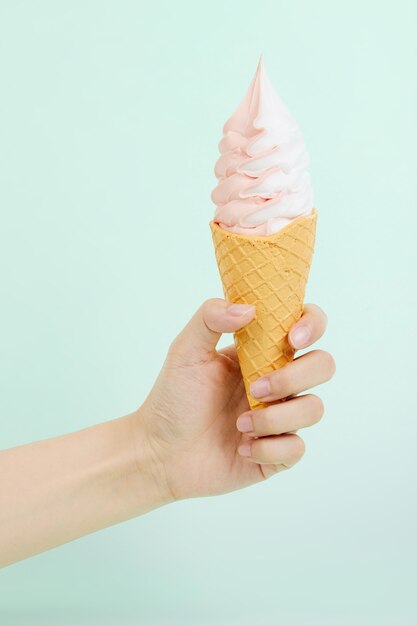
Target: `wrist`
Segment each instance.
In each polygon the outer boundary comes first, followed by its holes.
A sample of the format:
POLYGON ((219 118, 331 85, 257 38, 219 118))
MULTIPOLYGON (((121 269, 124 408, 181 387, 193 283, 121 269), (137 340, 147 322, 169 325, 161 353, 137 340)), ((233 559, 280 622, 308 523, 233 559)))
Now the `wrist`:
POLYGON ((122 418, 128 443, 129 459, 128 482, 133 504, 138 510, 137 515, 172 502, 175 500, 167 481, 164 465, 152 443, 147 430, 142 408, 122 418))

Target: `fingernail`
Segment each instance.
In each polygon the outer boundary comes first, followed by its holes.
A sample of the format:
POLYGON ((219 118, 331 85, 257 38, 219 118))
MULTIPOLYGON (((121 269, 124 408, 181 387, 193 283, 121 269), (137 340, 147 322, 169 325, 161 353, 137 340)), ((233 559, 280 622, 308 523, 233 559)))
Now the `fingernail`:
POLYGON ((253 305, 243 304, 232 304, 227 307, 227 312, 229 315, 237 317, 242 316, 246 314, 250 311, 254 311, 254 307, 253 305))
POLYGON ((255 382, 250 384, 250 392, 253 397, 257 398, 261 398, 270 395, 271 389, 270 382, 268 378, 260 378, 255 382))
POLYGON ((247 443, 243 444, 238 447, 238 453, 242 456, 246 457, 250 457, 251 455, 251 444, 247 443))
POLYGON ((296 348, 301 348, 306 346, 311 336, 311 331, 309 327, 305 325, 296 326, 291 332, 290 336, 292 344, 296 348))
POLYGON ((243 414, 238 418, 236 423, 237 429, 241 432, 252 432, 253 430, 253 423, 250 414, 243 414))

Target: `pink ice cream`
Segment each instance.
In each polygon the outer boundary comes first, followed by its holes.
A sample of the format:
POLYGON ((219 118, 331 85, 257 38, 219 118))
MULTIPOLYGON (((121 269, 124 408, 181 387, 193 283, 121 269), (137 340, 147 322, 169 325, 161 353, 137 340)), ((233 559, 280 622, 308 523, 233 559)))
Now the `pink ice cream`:
POLYGON ((215 173, 219 182, 212 194, 212 200, 217 205, 214 220, 223 228, 239 234, 269 235, 278 231, 295 218, 309 214, 313 207, 313 195, 310 176, 307 171, 309 160, 299 128, 286 107, 273 88, 265 71, 261 58, 255 75, 244 99, 234 114, 226 123, 223 130, 224 135, 219 145, 221 155, 215 166, 215 173))

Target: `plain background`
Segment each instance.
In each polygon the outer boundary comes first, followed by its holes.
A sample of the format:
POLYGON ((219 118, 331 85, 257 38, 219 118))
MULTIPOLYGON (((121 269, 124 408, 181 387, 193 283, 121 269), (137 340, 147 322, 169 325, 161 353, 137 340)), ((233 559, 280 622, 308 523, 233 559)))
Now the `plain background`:
POLYGON ((416 525, 415 482, 416 445, 415 342, 416 196, 415 163, 416 121, 414 2, 248 1, 173 2, 165 1, 0 1, 0 63, 1 347, 0 442, 2 448, 49 437, 130 412, 140 404, 158 372, 168 344, 204 298, 222 295, 208 226, 213 210, 209 195, 215 183, 213 168, 223 124, 243 97, 262 51, 270 78, 299 123, 308 146, 319 217, 317 245, 307 299, 318 303, 329 313, 329 331, 319 345, 333 352, 338 364, 337 377, 320 392, 326 404, 326 417, 319 426, 305 433, 308 453, 298 467, 264 484, 223 497, 179 503, 3 570, 0 574, 0 613, 4 624, 160 624, 399 625, 415 623, 416 525))

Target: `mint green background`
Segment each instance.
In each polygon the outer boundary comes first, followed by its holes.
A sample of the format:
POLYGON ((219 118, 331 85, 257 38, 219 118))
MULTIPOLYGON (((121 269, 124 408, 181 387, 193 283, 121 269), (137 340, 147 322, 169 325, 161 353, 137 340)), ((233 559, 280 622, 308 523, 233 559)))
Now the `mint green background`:
POLYGON ((301 465, 265 484, 224 497, 179 503, 3 570, 0 574, 0 616, 5 624, 248 624, 313 625, 340 624, 411 624, 414 620, 416 559, 415 449, 416 445, 415 342, 416 197, 415 162, 415 2, 262 1, 256 2, 0 1, 0 195, 1 347, 0 442, 6 447, 62 433, 129 412, 142 401, 159 369, 168 343, 205 298, 222 294, 207 224, 214 210, 209 199, 222 124, 241 99, 263 51, 271 80, 299 122, 312 158, 312 173, 320 217, 318 238, 308 297, 329 312, 329 331, 319 345, 334 352, 339 367, 335 380, 320 391, 328 409, 325 421, 305 434, 307 453, 301 465))

